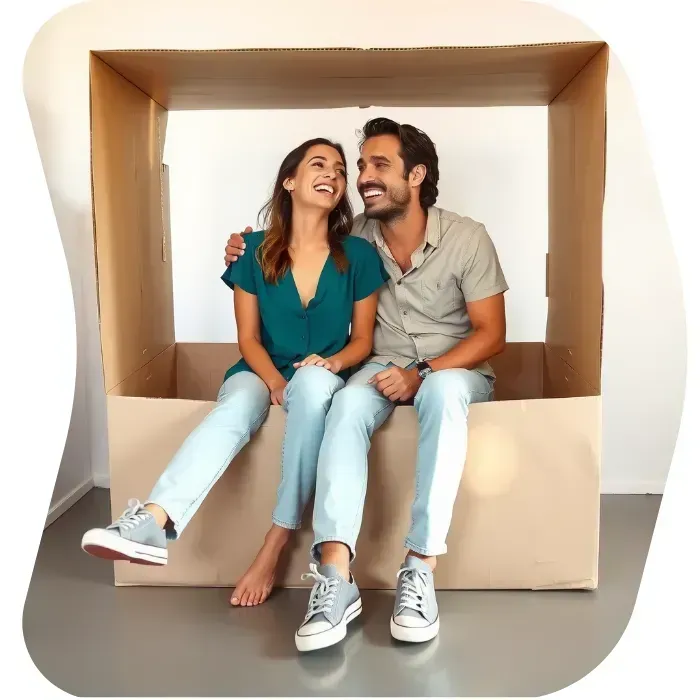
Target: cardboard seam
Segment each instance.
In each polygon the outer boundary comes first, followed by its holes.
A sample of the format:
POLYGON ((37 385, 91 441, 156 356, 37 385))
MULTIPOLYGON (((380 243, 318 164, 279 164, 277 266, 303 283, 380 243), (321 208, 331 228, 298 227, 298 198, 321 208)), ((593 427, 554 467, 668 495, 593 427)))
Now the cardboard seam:
MULTIPOLYGON (((577 371, 551 346, 545 342, 544 346, 550 350, 554 355, 556 357, 561 360, 572 373, 576 375, 579 380, 592 391, 594 392, 593 396, 601 396, 601 389, 592 385, 577 371)), ((543 370, 546 365, 546 352, 543 358, 543 370)), ((577 397, 569 397, 573 399, 577 397)))
MULTIPOLYGON (((578 77, 591 63, 601 52, 608 48, 607 44, 603 42, 600 49, 585 63, 577 73, 573 76, 555 96, 551 101, 550 104, 558 99, 561 94, 567 89, 569 85, 575 81, 578 77)), ((606 68, 605 92, 607 93, 607 70, 606 68)), ((593 44, 598 42, 582 42, 593 44)))
POLYGON ((97 232, 95 202, 94 153, 93 132, 93 95, 92 82, 93 74, 91 61, 89 68, 89 95, 88 99, 90 132, 90 177, 91 199, 92 228, 93 240, 93 258, 95 273, 95 280, 97 307, 98 332, 100 333, 100 361, 103 371, 103 385, 105 385, 106 375, 104 364, 104 358, 101 334, 102 328, 100 286, 99 276, 98 253, 97 232))
MULTIPOLYGON (((145 367, 161 357, 172 348, 178 344, 174 342, 166 348, 133 371, 133 372, 105 392, 108 395, 120 386, 145 367)), ((147 398, 145 397, 130 397, 133 398, 147 398)), ((120 397, 124 399, 128 397, 120 397)), ((175 348, 175 353, 178 351, 175 348)), ((160 400, 165 400, 161 398, 160 400)))
MULTIPOLYGON (((161 104, 137 85, 130 80, 109 63, 100 56, 98 52, 92 51, 90 53, 103 63, 104 65, 117 74, 123 79, 139 91, 164 110, 168 112, 168 108, 161 104)), ((123 53, 126 51, 116 51, 113 53, 123 53)), ((135 50, 126 50, 130 52, 135 50)))

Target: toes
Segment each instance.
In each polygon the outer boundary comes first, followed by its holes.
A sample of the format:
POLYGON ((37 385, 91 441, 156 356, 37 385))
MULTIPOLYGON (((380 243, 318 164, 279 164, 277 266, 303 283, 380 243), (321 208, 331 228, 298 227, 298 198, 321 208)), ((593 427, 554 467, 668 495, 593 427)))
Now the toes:
POLYGON ((245 593, 245 589, 240 585, 234 589, 230 601, 231 605, 236 606, 241 605, 243 596, 245 593))
POLYGON ((236 590, 233 594, 239 599, 238 606, 245 606, 247 603, 249 592, 246 588, 242 588, 240 591, 236 590))
POLYGON ((262 597, 262 591, 258 591, 255 595, 254 597, 253 604, 257 606, 261 601, 262 597))

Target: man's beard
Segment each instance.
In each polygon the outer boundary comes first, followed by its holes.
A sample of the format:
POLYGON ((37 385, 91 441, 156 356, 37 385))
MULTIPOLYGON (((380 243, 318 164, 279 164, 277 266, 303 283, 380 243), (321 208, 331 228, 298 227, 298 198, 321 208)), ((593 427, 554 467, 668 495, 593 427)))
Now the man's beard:
MULTIPOLYGON (((403 219, 406 215, 407 210, 410 203, 410 190, 407 186, 404 191, 397 188, 385 189, 385 195, 389 201, 388 205, 375 209, 369 209, 365 203, 365 214, 366 218, 375 220, 387 224, 403 219)), ((372 189, 370 186, 362 189, 372 189)))

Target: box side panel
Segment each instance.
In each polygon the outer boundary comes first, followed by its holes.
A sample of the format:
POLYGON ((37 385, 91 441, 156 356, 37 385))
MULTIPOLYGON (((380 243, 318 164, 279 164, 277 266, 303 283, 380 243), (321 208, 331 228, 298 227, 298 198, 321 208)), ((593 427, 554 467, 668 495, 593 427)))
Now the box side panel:
MULTIPOLYGON (((555 400, 509 401, 473 406, 469 418, 469 455, 456 502, 448 540, 449 554, 439 568, 435 584, 441 589, 516 588, 594 588, 597 584, 599 497, 600 397, 555 400)), ((284 428, 284 411, 273 406, 266 422, 221 477, 178 541, 170 547, 168 567, 137 567, 117 562, 115 570, 118 585, 233 586, 252 561, 270 524, 280 472, 280 454, 284 428), (234 533, 223 539, 220 532, 234 533)), ((395 588, 396 562, 403 558, 403 542, 411 520, 417 440, 417 416, 411 407, 400 407, 374 436, 370 453, 369 480, 355 573, 362 588, 395 588)), ((213 407, 212 403, 108 397, 113 511, 117 516, 129 497, 145 498, 181 443, 213 407)), ((300 586, 300 574, 307 570, 312 535, 309 509, 280 579, 281 586, 300 586)))
POLYGON ((107 396, 126 397, 155 398, 177 398, 176 345, 173 344, 143 367, 138 370, 121 382, 109 392, 107 396))
MULTIPOLYGON (((177 374, 178 398, 194 400, 215 400, 225 373, 241 357, 237 344, 219 343, 177 343, 177 374)), ((491 363, 497 375, 496 390, 496 400, 534 399, 543 397, 543 343, 508 343, 503 353, 492 359, 491 363)))
POLYGON ((216 400, 217 395, 225 374, 228 369, 241 358, 237 343, 177 343, 177 355, 178 398, 184 399, 212 401, 216 400))
POLYGON ((605 168, 605 143, 606 121, 605 98, 608 52, 605 46, 549 106, 549 228, 548 287, 548 314, 546 344, 590 386, 600 392, 602 317, 602 226, 605 168))
POLYGON ((458 106, 547 105, 602 45, 599 41, 566 44, 493 47, 446 47, 397 49, 281 49, 210 51, 108 51, 99 53, 100 57, 161 104, 171 109, 229 109, 320 108, 379 105, 384 106, 458 106))
POLYGON ((497 377, 495 387, 495 401, 543 398, 543 343, 522 343, 507 343, 504 352, 489 361, 497 377))
POLYGON ((600 392, 590 385, 550 348, 545 345, 543 367, 544 371, 543 384, 544 396, 548 398, 568 398, 580 396, 597 396, 600 392))
POLYGON ((164 138, 164 109, 94 55, 91 59, 92 171, 101 339, 106 392, 111 390, 174 343, 174 318, 172 300, 172 271, 170 257, 163 255, 164 236, 161 149, 164 138))

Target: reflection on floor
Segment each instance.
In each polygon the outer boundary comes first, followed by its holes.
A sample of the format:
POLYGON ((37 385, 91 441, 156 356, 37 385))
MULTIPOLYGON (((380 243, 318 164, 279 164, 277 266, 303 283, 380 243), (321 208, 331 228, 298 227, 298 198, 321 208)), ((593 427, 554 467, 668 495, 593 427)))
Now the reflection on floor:
POLYGON ((228 606, 228 589, 114 588, 111 565, 85 555, 78 547, 83 530, 109 521, 108 491, 96 488, 44 532, 24 612, 24 629, 28 650, 40 671, 59 688, 79 696, 538 696, 558 690, 583 677, 607 656, 626 628, 635 600, 660 502, 659 496, 604 496, 602 501, 600 587, 594 592, 438 592, 442 627, 438 638, 428 645, 406 646, 391 641, 388 624, 393 602, 391 592, 364 591, 363 614, 344 643, 326 651, 300 656, 292 636, 305 611, 308 594, 303 590, 281 590, 260 608, 233 609, 228 606))

